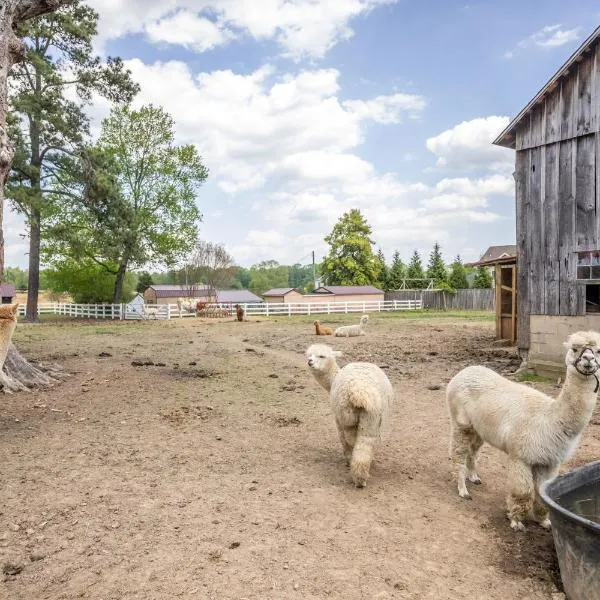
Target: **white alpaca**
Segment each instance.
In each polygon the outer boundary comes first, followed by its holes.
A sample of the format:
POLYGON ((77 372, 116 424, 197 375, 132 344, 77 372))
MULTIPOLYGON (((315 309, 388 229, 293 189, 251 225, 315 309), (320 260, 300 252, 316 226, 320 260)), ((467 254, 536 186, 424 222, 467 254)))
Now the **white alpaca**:
POLYGON ((197 299, 184 298, 180 297, 177 299, 177 303, 180 319, 183 311, 190 312, 195 312, 198 301, 197 299))
POLYGON ((600 367, 600 334, 591 331, 573 333, 566 343, 566 378, 559 396, 554 399, 528 386, 510 381, 482 366, 467 367, 458 373, 447 385, 447 399, 452 425, 452 453, 458 464, 458 492, 462 498, 471 498, 466 486, 466 478, 473 483, 481 483, 475 469, 477 453, 485 441, 509 455, 509 490, 507 499, 508 517, 513 530, 524 530, 523 520, 532 509, 534 518, 545 528, 551 527, 547 511, 539 496, 539 485, 557 474, 560 464, 576 450, 582 433, 591 418, 597 400, 598 380, 595 373, 600 367))
POLYGON ((143 305, 142 308, 142 315, 144 319, 155 318, 153 319, 158 319, 159 314, 159 310, 158 306, 153 306, 143 305))
POLYGON ((342 326, 336 329, 334 335, 338 337, 351 337, 362 336, 366 335, 364 328, 369 318, 367 314, 361 316, 359 325, 342 326))
POLYGON ((381 425, 392 402, 394 394, 392 386, 385 373, 377 365, 361 362, 351 363, 340 369, 335 359, 342 354, 323 344, 313 344, 306 351, 307 363, 315 378, 330 394, 330 401, 345 456, 350 468, 354 484, 358 487, 365 487, 368 478, 375 445, 379 438, 381 425))

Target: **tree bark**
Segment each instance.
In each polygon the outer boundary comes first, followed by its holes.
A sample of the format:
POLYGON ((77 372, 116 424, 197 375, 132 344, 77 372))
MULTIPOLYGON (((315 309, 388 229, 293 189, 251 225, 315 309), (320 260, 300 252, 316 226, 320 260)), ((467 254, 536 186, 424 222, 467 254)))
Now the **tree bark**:
POLYGON ((118 271, 116 277, 113 298, 113 304, 117 304, 121 303, 124 278, 126 273, 127 267, 127 261, 123 260, 119 266, 118 271))
MULTIPOLYGON (((15 35, 14 28, 19 22, 57 10, 60 6, 68 4, 72 0, 0 0, 0 283, 4 275, 4 258, 5 254, 3 228, 4 186, 10 173, 14 152, 8 136, 6 117, 8 109, 8 75, 12 65, 23 57, 23 44, 15 35)), ((53 379, 26 361, 11 343, 6 360, 0 367, 0 382, 4 391, 9 392, 52 383, 53 379)))
POLYGON ((38 306, 39 284, 40 260, 41 226, 41 219, 40 210, 36 208, 32 210, 29 219, 30 225, 29 229, 30 233, 30 241, 28 281, 28 289, 26 311, 26 319, 33 322, 38 321, 38 306))

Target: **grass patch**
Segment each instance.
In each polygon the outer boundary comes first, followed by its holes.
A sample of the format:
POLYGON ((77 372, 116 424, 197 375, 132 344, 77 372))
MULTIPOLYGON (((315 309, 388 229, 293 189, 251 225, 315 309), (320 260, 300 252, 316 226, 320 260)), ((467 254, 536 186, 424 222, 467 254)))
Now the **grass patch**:
POLYGON ((544 376, 538 375, 534 373, 529 373, 525 372, 516 376, 516 380, 520 382, 524 382, 547 383, 553 383, 554 379, 544 376))

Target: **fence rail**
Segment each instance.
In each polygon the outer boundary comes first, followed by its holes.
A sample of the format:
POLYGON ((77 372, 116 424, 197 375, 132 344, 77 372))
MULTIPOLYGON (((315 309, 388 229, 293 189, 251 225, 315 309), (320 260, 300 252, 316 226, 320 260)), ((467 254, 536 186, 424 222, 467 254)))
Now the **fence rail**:
MULTIPOLYGON (((397 300, 317 303, 256 303, 240 304, 247 315, 282 316, 324 314, 340 314, 389 311, 418 310, 423 308, 422 299, 395 299, 397 300)), ((175 318, 192 317, 197 316, 195 312, 180 311, 176 304, 133 306, 122 304, 71 304, 54 302, 52 303, 39 303, 38 308, 38 315, 53 314, 76 318, 126 320, 167 320, 175 318)), ((214 316, 218 317, 235 315, 235 307, 230 304, 215 304, 206 305, 198 316, 214 316)), ((20 305, 17 313, 22 317, 25 313, 25 305, 20 305)))

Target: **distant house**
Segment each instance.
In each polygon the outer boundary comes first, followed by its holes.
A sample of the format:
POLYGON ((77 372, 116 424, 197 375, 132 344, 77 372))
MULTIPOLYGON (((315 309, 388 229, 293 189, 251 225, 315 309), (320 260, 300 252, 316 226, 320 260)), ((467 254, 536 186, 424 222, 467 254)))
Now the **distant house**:
POLYGON ((496 264, 499 260, 507 258, 515 258, 517 254, 517 245, 500 245, 498 246, 490 246, 477 262, 480 263, 485 263, 496 264))
POLYGON ((2 304, 9 304, 13 302, 16 295, 16 289, 14 285, 9 283, 0 283, 0 295, 2 304))
POLYGON ((212 301, 224 304, 229 304, 262 302, 261 298, 257 296, 248 290, 217 290, 216 294, 216 298, 211 298, 211 290, 210 286, 204 285, 193 286, 187 285, 163 284, 165 285, 152 285, 147 288, 143 295, 143 299, 146 304, 176 304, 178 298, 198 298, 198 300, 212 301))
POLYGON ((303 301, 303 295, 295 288, 273 288, 264 293, 263 296, 266 303, 295 303, 303 301))

